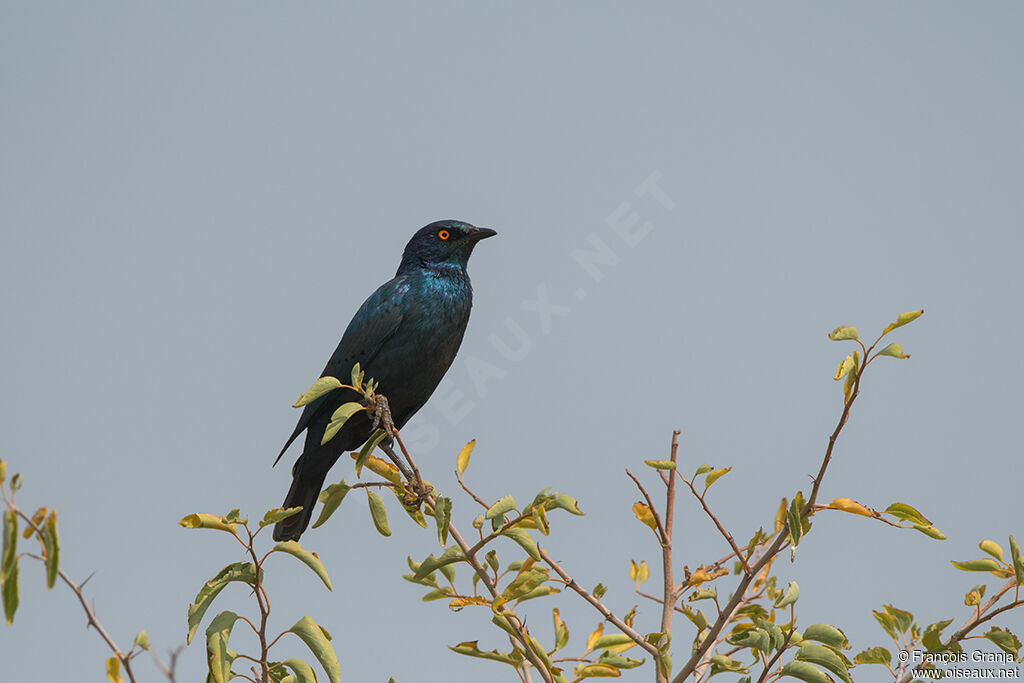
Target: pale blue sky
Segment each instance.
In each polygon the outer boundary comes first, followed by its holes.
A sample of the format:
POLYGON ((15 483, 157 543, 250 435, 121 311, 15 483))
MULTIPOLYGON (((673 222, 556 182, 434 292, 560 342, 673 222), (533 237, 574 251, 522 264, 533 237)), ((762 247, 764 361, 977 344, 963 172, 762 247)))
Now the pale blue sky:
MULTIPOLYGON (((820 516, 793 564, 779 565, 780 577, 801 584, 800 623, 831 620, 860 648, 885 642, 869 611, 886 602, 916 612, 923 623, 967 616, 962 594, 980 578, 953 570, 948 560, 974 558, 981 538, 1020 537, 1021 307, 1024 194, 1022 5, 1006 2, 637 4, 2 2, 0 13, 0 456, 24 476, 23 505, 59 509, 65 569, 88 585, 103 622, 124 645, 142 628, 160 653, 184 641, 186 608, 203 581, 240 556, 225 537, 178 528, 184 513, 240 508, 254 515, 282 502, 296 450, 269 468, 297 416, 289 405, 319 372, 359 303, 394 272, 407 237, 429 221, 453 217, 499 230, 471 259, 476 305, 460 357, 434 399, 407 428, 426 478, 454 495, 454 456, 465 441, 478 439, 468 478, 482 497, 529 499, 545 485, 577 496, 587 517, 556 516, 546 546, 583 585, 608 584, 607 603, 621 615, 637 602, 627 575, 630 558, 657 564, 657 546, 628 509, 638 496, 622 469, 666 455, 672 428, 682 429, 682 462, 734 467, 710 498, 739 538, 770 522, 780 497, 808 487, 842 404, 832 373, 847 349, 824 338, 839 323, 875 333, 901 311, 924 307, 927 315, 894 336, 914 358, 873 367, 821 494, 883 507, 897 500, 917 505, 950 539, 942 543, 838 513, 820 516), (571 255, 596 240, 614 254, 598 280, 571 255), (611 226, 635 213, 638 238, 627 242, 611 226), (636 192, 652 177, 663 194, 636 192), (538 299, 559 308, 539 316, 538 299)), ((407 554, 424 557, 437 543, 392 507, 392 538, 379 537, 358 497, 302 541, 324 559, 337 588, 329 595, 307 569, 285 560, 268 569, 275 620, 283 629, 308 612, 333 632, 347 681, 514 680, 500 665, 457 657, 445 646, 479 638, 486 649, 506 646, 483 613, 453 614, 401 579, 407 554)), ((39 570, 23 567, 23 601, 14 626, 0 628, 5 681, 101 680, 106 652, 65 587, 46 593, 39 570), (40 642, 61 652, 39 659, 40 642)), ((676 557, 693 568, 727 550, 695 504, 682 498, 676 557)), ((577 652, 599 616, 565 595, 524 605, 530 624, 548 638, 551 606, 561 607, 577 652)), ((183 654, 180 681, 202 680, 203 644, 183 654)), ((219 608, 250 609, 244 590, 222 595, 219 608)), ((658 610, 641 602, 642 630, 656 631, 658 610)), ((456 495, 456 518, 469 528, 470 502, 456 495)), ((149 661, 139 660, 142 679, 160 680, 149 661)), ((680 618, 677 643, 693 635, 680 618)), ((622 679, 649 680, 648 668, 622 679)), ((1024 614, 1002 623, 1024 628, 1024 614)))

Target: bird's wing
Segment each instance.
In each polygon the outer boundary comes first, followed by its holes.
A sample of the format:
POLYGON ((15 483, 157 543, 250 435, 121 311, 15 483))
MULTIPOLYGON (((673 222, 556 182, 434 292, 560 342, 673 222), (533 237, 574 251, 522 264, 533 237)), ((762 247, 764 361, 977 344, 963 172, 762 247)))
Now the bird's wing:
MULTIPOLYGON (((370 364, 387 341, 396 333, 403 319, 403 299, 408 290, 407 278, 399 276, 384 284, 368 297, 352 319, 335 351, 320 375, 336 377, 344 383, 348 383, 353 365, 357 362, 364 368, 370 364)), ((330 403, 327 398, 335 399, 333 392, 320 397, 305 407, 294 430, 275 461, 275 466, 290 445, 330 403)))

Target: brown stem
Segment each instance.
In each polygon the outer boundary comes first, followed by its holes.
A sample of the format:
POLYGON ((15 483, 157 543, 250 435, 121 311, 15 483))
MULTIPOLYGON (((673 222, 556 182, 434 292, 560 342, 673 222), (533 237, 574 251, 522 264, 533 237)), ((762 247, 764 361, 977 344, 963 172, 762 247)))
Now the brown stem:
MULTIPOLYGON (((661 630, 663 634, 659 646, 667 644, 671 636, 675 600, 673 566, 673 531, 676 477, 673 470, 668 477, 663 478, 666 482, 666 504, 664 516, 664 526, 665 540, 662 544, 663 574, 663 594, 664 598, 662 608, 661 630)), ((672 434, 670 457, 671 461, 675 466, 677 459, 679 430, 674 430, 672 434)), ((656 675, 660 681, 668 682, 668 674, 661 674, 659 668, 655 667, 656 675)))
POLYGON ((260 644, 260 658, 258 662, 260 666, 261 683, 269 683, 270 678, 269 667, 269 648, 266 637, 267 623, 270 611, 270 607, 268 597, 262 588, 261 581, 261 559, 257 558, 253 543, 254 534, 249 529, 247 523, 244 527, 249 537, 247 548, 255 567, 255 581, 254 590, 260 611, 260 624, 257 633, 260 644))

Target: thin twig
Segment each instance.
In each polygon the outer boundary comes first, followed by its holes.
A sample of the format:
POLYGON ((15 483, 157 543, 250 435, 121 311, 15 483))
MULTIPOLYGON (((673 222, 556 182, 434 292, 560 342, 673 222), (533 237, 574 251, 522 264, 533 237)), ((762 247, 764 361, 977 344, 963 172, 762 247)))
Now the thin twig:
POLYGON ((594 607, 603 617, 653 656, 657 656, 659 650, 642 636, 619 619, 593 595, 584 589, 554 561, 547 554, 544 550, 539 550, 542 560, 555 570, 566 583, 568 587, 578 594, 594 607))
POLYGON ((750 574, 751 569, 747 562, 746 558, 730 533, 724 527, 720 521, 707 504, 704 496, 708 490, 705 487, 705 494, 698 494, 693 482, 684 478, 679 473, 678 477, 683 480, 700 503, 707 516, 712 520, 716 527, 729 544, 733 551, 733 555, 737 557, 742 564, 745 573, 750 574))
MULTIPOLYGON (((131 665, 132 652, 122 652, 118 647, 113 639, 99 622, 95 607, 90 607, 83 593, 82 588, 88 580, 88 578, 80 584, 75 584, 63 570, 58 569, 58 575, 61 579, 75 594, 87 617, 87 626, 95 629, 113 653, 115 658, 123 665, 125 674, 131 683, 137 683, 131 665)), ((33 531, 41 537, 43 532, 33 521, 18 508, 14 506, 12 501, 7 501, 8 507, 14 511, 33 531)), ((26 555, 41 561, 46 561, 38 556, 26 553, 26 555)))
POLYGON ((667 537, 665 528, 654 504, 646 490, 636 477, 627 468, 625 472, 633 481, 643 495, 652 514, 656 523, 656 532, 659 538, 659 542, 663 545, 667 542, 667 537))

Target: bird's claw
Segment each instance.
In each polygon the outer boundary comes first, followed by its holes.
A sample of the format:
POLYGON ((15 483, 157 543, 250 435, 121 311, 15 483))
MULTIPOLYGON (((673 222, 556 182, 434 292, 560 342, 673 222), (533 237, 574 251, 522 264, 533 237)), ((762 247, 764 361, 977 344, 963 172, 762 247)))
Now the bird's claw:
POLYGON ((393 441, 395 433, 395 429, 391 412, 386 397, 378 394, 371 399, 368 407, 372 409, 374 414, 372 429, 375 430, 380 426, 383 428, 389 439, 393 441))

